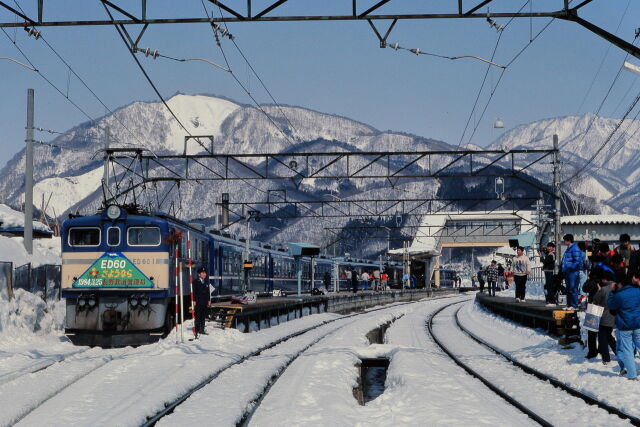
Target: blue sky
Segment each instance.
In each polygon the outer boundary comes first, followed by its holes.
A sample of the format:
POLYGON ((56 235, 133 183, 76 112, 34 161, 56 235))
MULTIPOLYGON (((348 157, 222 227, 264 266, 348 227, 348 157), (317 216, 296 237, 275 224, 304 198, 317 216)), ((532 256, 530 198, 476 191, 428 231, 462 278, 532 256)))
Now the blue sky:
MULTIPOLYGON (((380 48, 367 22, 294 22, 290 23, 239 23, 229 25, 236 41, 279 103, 297 105, 362 121, 377 128, 408 132, 458 144, 486 69, 485 63, 471 60, 454 61, 380 48)), ((573 22, 554 21, 506 71, 481 121, 479 112, 471 119, 470 129, 478 128, 470 142, 484 147, 501 134, 492 125, 499 116, 508 128, 545 118, 595 111, 622 63, 625 53, 573 22), (594 77, 608 50, 605 62, 594 82, 594 77)), ((46 39, 111 110, 137 100, 158 100, 112 27, 41 28, 46 39)), ((6 60, 0 60, 0 145, 0 168, 24 146, 27 87, 36 89, 36 126, 62 132, 88 119, 35 73, 6 60)), ((483 20, 400 21, 387 40, 408 47, 449 56, 472 55, 490 58, 499 34, 483 20)), ((165 98, 177 92, 219 94, 243 103, 252 103, 228 74, 202 63, 183 63, 139 57, 165 98)), ((165 25, 150 27, 139 46, 157 49, 163 54, 175 57, 199 57, 223 63, 208 25, 165 25)), ((8 29, 7 34, 22 48, 39 70, 94 119, 107 112, 41 41, 28 38, 23 30, 8 29)), ((635 27, 639 27, 640 3, 628 0, 596 0, 582 9, 582 16, 614 33, 621 21, 618 35, 628 41, 633 40, 635 27)), ((549 20, 514 20, 502 34, 495 61, 506 65, 549 20)), ((600 114, 619 117, 640 88, 639 77, 623 71, 600 114)), ((77 9, 71 15, 55 3, 44 4, 46 20, 82 16, 105 19, 105 13, 98 1, 65 1, 77 9)), ((199 0, 183 0, 178 9, 173 1, 152 1, 149 16, 205 16, 199 0)), ((260 102, 271 102, 229 41, 224 42, 235 73, 260 102)), ((331 0, 329 9, 316 2, 292 0, 282 11, 297 14, 347 13, 351 2, 331 0)), ((457 2, 398 1, 407 12, 428 11, 424 4, 440 4, 437 11, 449 11, 446 6, 457 2)), ((0 32, 0 55, 25 61, 9 39, 0 32)), ((478 104, 480 112, 488 100, 488 88, 496 84, 501 70, 493 68, 478 104)), ((534 0, 533 11, 561 8, 560 0, 534 0)), ((526 1, 495 1, 491 5, 491 11, 505 9, 500 5, 515 4, 516 9, 526 1)), ((19 2, 29 14, 35 6, 36 0, 19 2)), ((0 11, 0 21, 13 20, 8 12, 0 11)), ((48 141, 51 137, 39 132, 36 139, 48 141)), ((385 5, 379 13, 398 8, 385 5)), ((469 142, 469 131, 463 142, 469 142)))

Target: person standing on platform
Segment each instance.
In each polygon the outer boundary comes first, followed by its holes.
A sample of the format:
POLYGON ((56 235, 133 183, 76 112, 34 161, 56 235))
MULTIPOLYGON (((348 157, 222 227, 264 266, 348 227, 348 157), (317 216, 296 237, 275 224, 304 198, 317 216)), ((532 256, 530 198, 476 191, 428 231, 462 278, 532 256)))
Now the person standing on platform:
POLYGON ((373 288, 375 291, 379 291, 380 289, 380 270, 376 269, 377 270, 374 270, 372 275, 374 284, 373 283, 373 288))
POLYGON ((545 291, 545 298, 548 306, 552 306, 556 304, 556 288, 554 280, 555 256, 555 245, 553 242, 549 242, 544 252, 543 265, 543 270, 545 279, 545 283, 544 287, 545 291))
POLYGON ((495 296, 498 278, 498 270, 497 265, 495 260, 492 260, 490 266, 487 267, 486 272, 487 279, 488 291, 489 296, 495 296))
POLYGON ((369 274, 365 271, 363 271, 361 275, 362 289, 364 290, 368 290, 369 288, 369 274))
POLYGON ((516 251, 517 255, 513 262, 513 270, 515 285, 515 292, 516 302, 525 302, 527 278, 530 273, 530 260, 524 253, 524 247, 518 246, 516 251))
POLYGON ((385 291, 387 290, 388 282, 388 274, 385 272, 384 271, 381 275, 381 287, 383 291, 385 291))
POLYGON ((350 274, 349 275, 351 278, 351 283, 352 291, 355 295, 357 293, 358 287, 358 274, 356 270, 352 270, 354 271, 349 271, 350 274))
MULTIPOLYGON (((589 277, 583 286, 582 291, 587 294, 587 304, 594 304, 594 298, 600 289, 602 285, 600 282, 602 277, 601 270, 592 270, 589 275, 589 277)), ((588 352, 585 358, 590 359, 596 357, 598 354, 598 332, 589 330, 587 331, 588 337, 588 352)), ((603 306, 605 305, 597 304, 603 306)))
POLYGON ((483 293, 484 291, 485 280, 484 275, 482 268, 480 268, 477 273, 477 277, 479 284, 480 289, 480 293, 483 293))
POLYGON ((598 339, 598 351, 601 355, 603 365, 608 365, 611 360, 609 350, 609 346, 615 355, 616 351, 616 341, 612 334, 615 326, 615 317, 608 308, 608 298, 614 285, 613 276, 610 272, 606 272, 601 279, 601 284, 600 288, 593 298, 593 303, 604 308, 601 318, 599 328, 597 335, 598 339))
POLYGON ((327 292, 330 290, 331 284, 331 275, 328 271, 324 273, 323 280, 323 284, 327 292))
POLYGON ((404 272, 402 279, 403 285, 403 289, 408 288, 409 288, 410 284, 410 276, 408 272, 406 272, 405 274, 404 272))
POLYGON ((578 309, 579 282, 580 278, 578 273, 584 268, 584 255, 576 243, 574 243, 574 238, 572 234, 566 234, 563 238, 564 243, 568 248, 563 255, 561 267, 565 282, 567 291, 567 309, 578 309))
POLYGON ((622 233, 619 238, 620 244, 615 250, 616 253, 620 254, 624 263, 625 268, 628 270, 631 265, 632 257, 635 261, 636 256, 635 252, 636 250, 630 242, 630 236, 626 233, 622 233))
POLYGON ((196 337, 198 334, 207 335, 205 328, 205 323, 207 308, 211 305, 211 301, 209 287, 209 280, 206 269, 204 267, 200 267, 197 271, 197 276, 192 283, 194 296, 195 312, 195 325, 196 337))
MULTIPOLYGON (((640 350, 640 288, 632 285, 629 275, 625 275, 623 279, 613 287, 608 298, 608 307, 611 313, 616 315, 615 324, 618 331, 618 357, 622 369, 620 373, 622 374, 626 371, 627 379, 636 380, 637 372, 634 357, 634 350, 640 350)), ((640 272, 636 271, 632 275, 633 283, 637 285, 640 281, 640 272)))
POLYGON ((498 286, 500 290, 504 290, 505 288, 504 281, 505 283, 505 278, 504 273, 505 275, 505 270, 501 263, 498 263, 497 267, 498 271, 498 286))

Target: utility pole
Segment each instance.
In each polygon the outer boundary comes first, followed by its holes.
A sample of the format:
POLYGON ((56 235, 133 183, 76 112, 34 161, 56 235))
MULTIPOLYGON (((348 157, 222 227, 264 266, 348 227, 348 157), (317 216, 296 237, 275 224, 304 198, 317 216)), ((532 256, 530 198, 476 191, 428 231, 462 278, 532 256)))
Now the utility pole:
POLYGON ((560 164, 558 140, 558 135, 554 133, 553 138, 553 177, 554 195, 555 199, 554 204, 554 238, 557 250, 555 259, 554 274, 558 274, 560 270, 561 254, 560 233, 561 221, 560 223, 561 213, 561 200, 560 177, 560 164))
POLYGON ((28 89, 27 104, 26 147, 25 176, 25 196, 24 219, 24 245, 28 254, 33 254, 33 153, 34 131, 34 89, 28 89))
POLYGON ((103 188, 103 193, 105 200, 105 207, 106 209, 109 199, 109 158, 108 151, 110 143, 110 130, 107 125, 105 128, 105 154, 104 159, 103 180, 102 184, 103 188))

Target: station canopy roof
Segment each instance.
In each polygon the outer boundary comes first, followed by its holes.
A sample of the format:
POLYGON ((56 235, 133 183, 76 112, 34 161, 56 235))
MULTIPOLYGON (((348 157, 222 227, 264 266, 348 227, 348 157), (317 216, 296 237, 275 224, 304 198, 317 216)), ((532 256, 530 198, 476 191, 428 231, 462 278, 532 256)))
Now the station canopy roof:
POLYGON ((610 215, 587 215, 565 216, 561 216, 561 224, 572 225, 620 224, 640 224, 640 216, 624 214, 614 214, 610 215))

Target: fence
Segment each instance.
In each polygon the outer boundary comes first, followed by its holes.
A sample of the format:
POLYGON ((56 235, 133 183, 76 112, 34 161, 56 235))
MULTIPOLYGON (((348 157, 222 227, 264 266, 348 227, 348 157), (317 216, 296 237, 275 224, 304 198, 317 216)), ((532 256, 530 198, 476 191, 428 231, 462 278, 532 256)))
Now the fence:
POLYGON ((11 263, 0 263, 0 291, 3 291, 2 281, 3 272, 6 281, 6 277, 13 278, 6 282, 10 284, 5 286, 7 294, 12 297, 14 289, 22 289, 40 296, 44 301, 56 300, 60 299, 61 279, 60 265, 42 265, 38 267, 32 268, 30 263, 15 268, 12 273, 10 269, 8 275, 2 268, 8 264, 11 270, 11 263))
POLYGON ((13 297, 13 262, 0 262, 0 294, 8 295, 9 299, 13 297))

